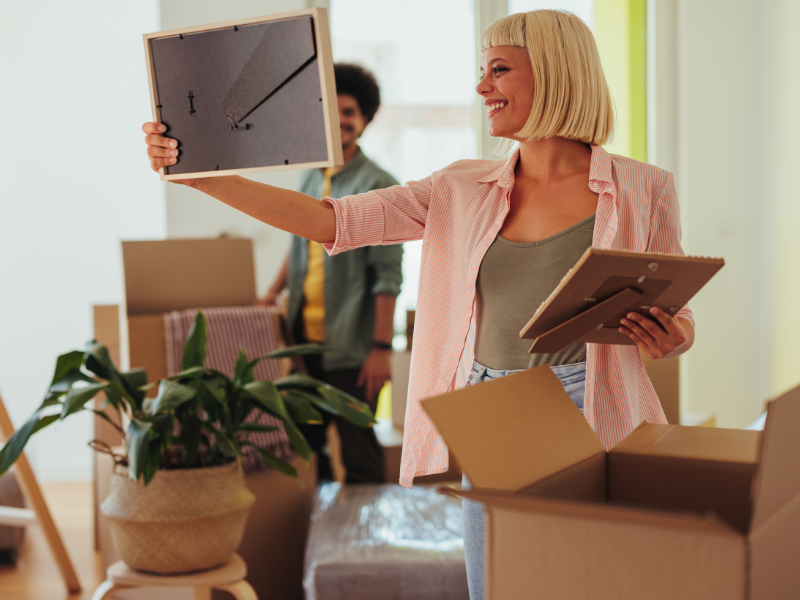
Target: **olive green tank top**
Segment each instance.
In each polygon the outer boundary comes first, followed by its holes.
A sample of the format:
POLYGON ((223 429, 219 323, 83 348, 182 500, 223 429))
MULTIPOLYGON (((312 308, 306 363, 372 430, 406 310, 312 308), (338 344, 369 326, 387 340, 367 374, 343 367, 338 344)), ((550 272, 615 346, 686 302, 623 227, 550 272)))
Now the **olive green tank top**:
POLYGON ((595 214, 579 223, 543 240, 531 243, 518 243, 509 241, 498 235, 483 258, 476 283, 477 329, 475 348, 475 360, 486 367, 501 370, 525 369, 545 364, 556 366, 584 361, 586 354, 585 343, 573 343, 554 354, 528 354, 532 340, 520 339, 519 332, 525 326, 541 303, 546 300, 564 276, 591 244, 595 220, 595 214))

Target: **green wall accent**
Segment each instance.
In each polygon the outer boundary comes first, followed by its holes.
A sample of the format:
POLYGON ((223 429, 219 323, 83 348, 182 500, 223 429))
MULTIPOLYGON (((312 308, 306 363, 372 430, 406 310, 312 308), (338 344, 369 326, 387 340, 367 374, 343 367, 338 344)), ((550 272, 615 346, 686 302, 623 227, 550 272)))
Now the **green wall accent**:
POLYGON ((617 120, 616 131, 613 141, 606 146, 608 151, 643 161, 647 161, 647 23, 646 0, 594 0, 594 33, 598 46, 603 67, 614 101, 617 120))

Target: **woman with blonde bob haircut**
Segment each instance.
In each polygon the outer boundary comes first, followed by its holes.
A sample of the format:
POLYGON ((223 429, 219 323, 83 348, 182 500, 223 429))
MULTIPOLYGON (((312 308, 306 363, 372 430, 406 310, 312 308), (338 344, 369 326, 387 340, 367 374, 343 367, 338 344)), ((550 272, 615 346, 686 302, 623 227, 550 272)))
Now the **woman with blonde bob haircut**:
MULTIPOLYGON (((483 33, 480 44, 482 54, 490 47, 507 46, 526 48, 533 70, 533 97, 531 113, 525 125, 517 134, 520 139, 532 140, 556 137, 602 146, 608 142, 613 132, 614 120, 613 102, 606 82, 592 33, 582 20, 568 13, 550 9, 510 15, 494 23, 483 33)), ((511 146, 505 139, 500 145, 499 153, 506 154, 500 148, 511 146)))
MULTIPOLYGON (((528 354, 529 343, 517 334, 588 247, 681 254, 678 205, 672 175, 656 167, 606 152, 602 147, 614 129, 612 103, 591 32, 581 20, 567 12, 543 10, 509 16, 492 25, 482 37, 481 77, 475 90, 483 99, 490 134, 518 147, 505 161, 461 160, 421 180, 340 199, 312 197, 233 176, 181 181, 269 224, 323 244, 330 255, 366 245, 391 244, 423 239, 413 353, 409 382, 400 483, 410 487, 415 477, 447 471, 448 448, 421 408, 419 400, 540 365, 549 365, 605 446, 610 447, 643 422, 667 422, 643 365, 640 352, 651 358, 673 357, 687 351, 694 340, 694 322, 687 306, 671 316, 653 307, 648 317, 630 312, 619 328, 635 345, 571 344, 555 354, 528 354)), ((479 505, 464 501, 464 540, 471 599, 483 599, 483 516, 479 505)), ((143 128, 153 170, 178 162, 178 142, 165 136, 165 126, 149 122, 143 128)))

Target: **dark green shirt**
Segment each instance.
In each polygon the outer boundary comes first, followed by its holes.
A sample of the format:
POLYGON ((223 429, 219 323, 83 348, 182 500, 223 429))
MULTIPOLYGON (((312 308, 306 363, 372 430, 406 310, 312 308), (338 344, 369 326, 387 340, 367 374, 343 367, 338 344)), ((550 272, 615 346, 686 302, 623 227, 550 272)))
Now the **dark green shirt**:
MULTIPOLYGON (((332 256, 325 256, 325 344, 335 350, 322 356, 324 370, 359 368, 370 352, 375 320, 375 295, 398 296, 402 280, 401 262, 403 245, 387 246, 367 246, 332 256)), ((330 197, 338 198, 399 185, 393 177, 374 163, 360 149, 345 168, 332 176, 330 197)), ((290 257, 288 318, 295 332, 302 317, 303 290, 308 258, 308 240, 293 235, 290 257)), ((323 170, 314 169, 302 173, 300 192, 320 198, 323 184, 323 170)))

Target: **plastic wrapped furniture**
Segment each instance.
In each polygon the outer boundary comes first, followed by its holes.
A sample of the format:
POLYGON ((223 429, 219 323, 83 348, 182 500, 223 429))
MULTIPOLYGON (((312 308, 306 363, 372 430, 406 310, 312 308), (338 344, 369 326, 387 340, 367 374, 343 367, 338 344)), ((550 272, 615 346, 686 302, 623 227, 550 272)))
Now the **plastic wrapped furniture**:
POLYGON ((438 494, 434 486, 416 486, 412 491, 397 485, 360 485, 342 486, 337 483, 328 483, 319 487, 316 494, 306 553, 304 585, 307 600, 373 600, 384 598, 395 600, 469 600, 463 549, 461 503, 457 498, 438 494))

